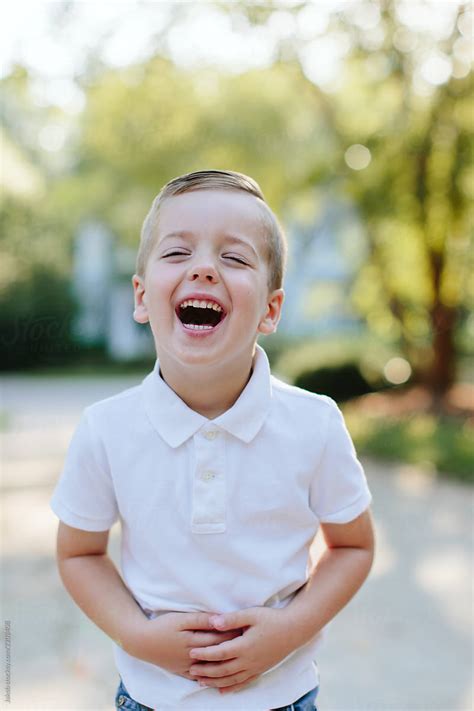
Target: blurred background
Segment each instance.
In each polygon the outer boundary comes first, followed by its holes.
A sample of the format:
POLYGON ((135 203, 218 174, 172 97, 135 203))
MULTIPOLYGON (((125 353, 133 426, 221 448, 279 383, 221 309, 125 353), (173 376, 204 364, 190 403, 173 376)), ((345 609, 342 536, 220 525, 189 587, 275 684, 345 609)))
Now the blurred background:
MULTIPOLYGON (((378 538, 377 560, 367 584, 334 622, 320 661, 319 711, 442 709, 448 711, 472 709, 472 507, 474 399, 473 224, 474 170, 472 160, 473 119, 472 68, 473 23, 471 2, 421 0, 140 2, 13 2, 2 10, 1 231, 0 296, 3 577, 5 695, 17 709, 111 709, 117 681, 110 643, 75 607, 62 588, 53 562, 56 521, 47 506, 73 431, 85 405, 139 383, 152 368, 155 358, 149 327, 134 323, 132 279, 141 223, 160 187, 174 176, 203 168, 232 169, 254 176, 284 226, 290 247, 284 314, 277 334, 261 341, 279 378, 337 399, 367 471, 378 538)), ((117 555, 117 530, 112 537, 112 555, 117 555)))

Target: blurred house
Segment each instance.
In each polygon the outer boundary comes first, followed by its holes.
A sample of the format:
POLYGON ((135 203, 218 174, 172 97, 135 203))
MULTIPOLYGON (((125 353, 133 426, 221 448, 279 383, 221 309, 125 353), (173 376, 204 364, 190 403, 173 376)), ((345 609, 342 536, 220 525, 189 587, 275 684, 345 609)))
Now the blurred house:
MULTIPOLYGON (((360 325, 349 304, 350 285, 358 265, 364 256, 364 241, 362 229, 356 213, 350 205, 338 202, 329 202, 316 224, 304 225, 293 222, 288 228, 290 254, 285 284, 286 298, 278 333, 289 338, 315 337, 359 331, 360 325)), ((76 237, 73 276, 73 289, 79 308, 74 327, 75 339, 86 346, 102 346, 114 360, 125 361, 154 355, 154 345, 150 328, 133 321, 133 292, 131 278, 135 270, 135 249, 118 245, 116 239, 104 225, 92 221, 81 226, 76 237)))
POLYGON ((153 356, 154 345, 150 327, 136 323, 133 319, 134 300, 131 278, 135 270, 135 250, 119 245, 110 231, 102 224, 91 221, 81 226, 76 236, 75 242, 73 276, 73 290, 78 306, 78 313, 73 329, 75 339, 83 345, 90 346, 104 347, 109 356, 115 360, 124 361, 139 359, 148 356, 153 356))
POLYGON ((364 232, 356 211, 350 203, 328 199, 319 218, 311 224, 290 223, 287 229, 289 246, 288 266, 285 281, 285 302, 279 329, 281 334, 291 338, 316 337, 360 331, 361 325, 350 304, 350 289, 357 270, 365 257, 366 250, 364 232))

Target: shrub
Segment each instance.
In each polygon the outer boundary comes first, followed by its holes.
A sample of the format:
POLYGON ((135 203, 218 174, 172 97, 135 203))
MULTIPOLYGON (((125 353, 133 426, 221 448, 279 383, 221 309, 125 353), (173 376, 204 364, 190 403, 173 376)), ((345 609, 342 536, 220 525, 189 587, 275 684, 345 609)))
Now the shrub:
POLYGON ((328 366, 305 371, 296 377, 294 384, 309 391, 329 396, 338 402, 343 402, 355 397, 366 394, 373 391, 373 388, 362 375, 356 363, 347 363, 336 366, 328 366))

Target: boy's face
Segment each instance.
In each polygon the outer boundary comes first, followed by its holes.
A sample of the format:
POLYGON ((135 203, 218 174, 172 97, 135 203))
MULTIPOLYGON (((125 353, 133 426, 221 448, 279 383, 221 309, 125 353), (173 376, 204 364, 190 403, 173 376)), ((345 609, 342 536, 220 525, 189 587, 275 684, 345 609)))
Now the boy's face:
POLYGON ((183 364, 220 365, 241 358, 247 358, 252 353, 257 335, 273 333, 278 323, 283 299, 283 289, 268 292, 268 267, 260 207, 255 197, 242 191, 216 190, 198 190, 167 198, 161 206, 155 244, 148 261, 144 280, 134 274, 135 309, 133 318, 140 323, 150 322, 159 358, 168 357, 183 364))

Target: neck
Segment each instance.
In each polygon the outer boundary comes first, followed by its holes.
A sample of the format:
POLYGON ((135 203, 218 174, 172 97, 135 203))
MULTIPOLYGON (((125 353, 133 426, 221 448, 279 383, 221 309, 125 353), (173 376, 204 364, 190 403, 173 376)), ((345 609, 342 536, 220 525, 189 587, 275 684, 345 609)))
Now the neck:
POLYGON ((170 361, 165 357, 159 357, 160 375, 179 397, 193 410, 210 419, 214 419, 232 407, 249 381, 252 371, 252 355, 243 362, 239 361, 232 364, 226 364, 225 368, 217 369, 192 365, 185 367, 175 361, 170 361))

